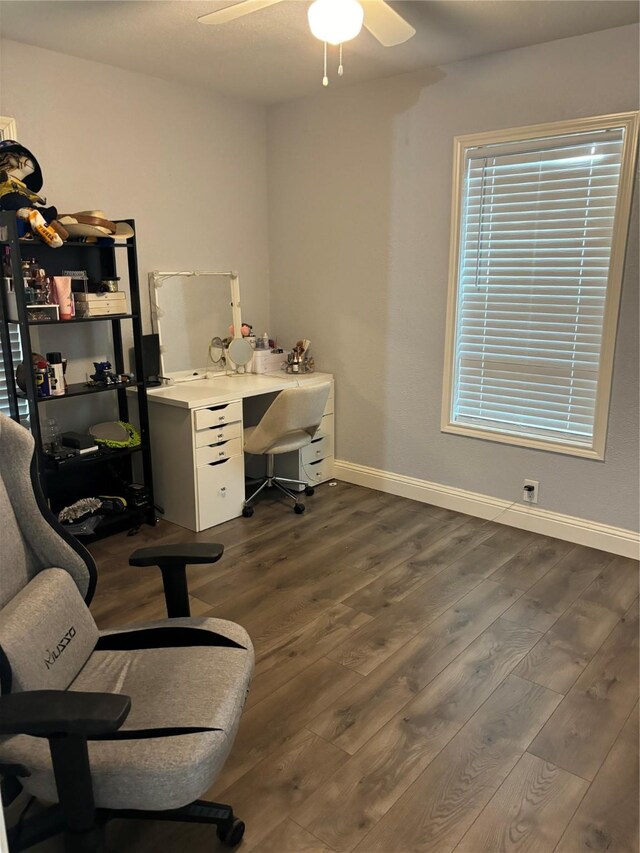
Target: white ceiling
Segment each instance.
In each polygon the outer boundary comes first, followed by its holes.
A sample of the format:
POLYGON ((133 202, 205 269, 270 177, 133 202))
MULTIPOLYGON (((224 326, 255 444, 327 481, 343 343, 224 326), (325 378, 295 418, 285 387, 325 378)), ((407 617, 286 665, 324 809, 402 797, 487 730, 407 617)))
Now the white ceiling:
MULTIPOLYGON (((321 91, 322 45, 309 32, 306 20, 307 0, 288 0, 219 27, 198 25, 196 17, 231 4, 230 0, 25 0, 1 0, 0 5, 0 33, 10 39, 176 81, 206 87, 228 95, 269 104, 321 91)), ((332 69, 332 85, 383 77, 495 52, 638 22, 639 3, 634 0, 405 0, 391 4, 417 29, 417 35, 401 46, 384 48, 365 30, 345 47, 345 76, 339 81, 332 69)))

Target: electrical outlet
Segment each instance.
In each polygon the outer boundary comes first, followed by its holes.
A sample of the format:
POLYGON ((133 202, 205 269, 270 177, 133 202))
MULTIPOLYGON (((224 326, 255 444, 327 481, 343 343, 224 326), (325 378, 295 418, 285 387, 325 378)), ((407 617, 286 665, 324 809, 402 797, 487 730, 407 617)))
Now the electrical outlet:
POLYGON ((539 488, 539 482, 525 478, 523 486, 523 501, 533 504, 538 504, 539 488))

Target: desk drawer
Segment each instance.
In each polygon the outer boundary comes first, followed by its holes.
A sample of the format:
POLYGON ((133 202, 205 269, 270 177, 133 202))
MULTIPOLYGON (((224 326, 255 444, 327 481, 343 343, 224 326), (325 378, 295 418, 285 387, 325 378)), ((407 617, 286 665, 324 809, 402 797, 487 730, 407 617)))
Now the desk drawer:
POLYGON ((244 499, 244 469, 242 456, 238 456, 215 464, 200 466, 197 471, 198 515, 198 530, 205 529, 241 515, 244 499))
POLYGON ((196 430, 206 429, 211 427, 242 420, 242 405, 240 401, 235 401, 229 403, 204 409, 197 409, 194 413, 194 425, 196 430))
POLYGON ((319 437, 316 432, 316 436, 310 444, 303 447, 300 451, 300 456, 302 464, 313 462, 333 455, 333 439, 332 435, 326 435, 319 437))
POLYGON ((233 458, 241 455, 242 451, 242 442, 240 438, 237 438, 227 441, 209 446, 201 447, 196 450, 196 465, 198 467, 223 460, 233 458))
POLYGON ((314 461, 306 463, 302 461, 301 466, 302 479, 307 479, 310 484, 323 482, 333 477, 334 463, 334 459, 332 455, 319 461, 314 461))
POLYGON ((231 439, 240 438, 242 434, 242 423, 237 421, 232 423, 222 424, 199 430, 195 434, 195 447, 199 448, 223 441, 227 441, 231 439))

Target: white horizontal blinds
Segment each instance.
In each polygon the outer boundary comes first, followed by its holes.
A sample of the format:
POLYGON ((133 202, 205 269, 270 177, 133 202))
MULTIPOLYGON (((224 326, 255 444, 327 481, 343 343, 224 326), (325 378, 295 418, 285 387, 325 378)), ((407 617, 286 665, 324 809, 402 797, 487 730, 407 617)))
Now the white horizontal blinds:
POLYGON ((623 144, 623 128, 615 130, 471 149, 467 153, 459 272, 453 408, 453 422, 591 446, 592 441, 606 293, 623 144))
MULTIPOLYGON (((0 411, 8 416, 10 415, 9 401, 6 377, 2 357, 2 347, 0 343, 0 411)), ((10 335, 11 349, 13 357, 13 363, 16 365, 21 362, 22 356, 19 333, 16 327, 9 325, 10 335)), ((26 415, 28 411, 26 400, 18 400, 18 407, 21 415, 26 415)))

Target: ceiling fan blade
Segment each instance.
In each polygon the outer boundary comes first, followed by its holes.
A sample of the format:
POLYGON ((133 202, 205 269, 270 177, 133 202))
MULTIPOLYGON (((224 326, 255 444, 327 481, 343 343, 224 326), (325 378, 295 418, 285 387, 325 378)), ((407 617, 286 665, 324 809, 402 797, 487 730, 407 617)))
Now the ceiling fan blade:
POLYGON ((242 0, 242 1, 199 17, 198 22, 209 25, 217 25, 226 23, 282 1, 280 0, 242 0))
POLYGON ((364 26, 383 46, 388 47, 394 46, 405 42, 415 34, 416 30, 383 0, 364 0, 362 4, 364 11, 364 26))

